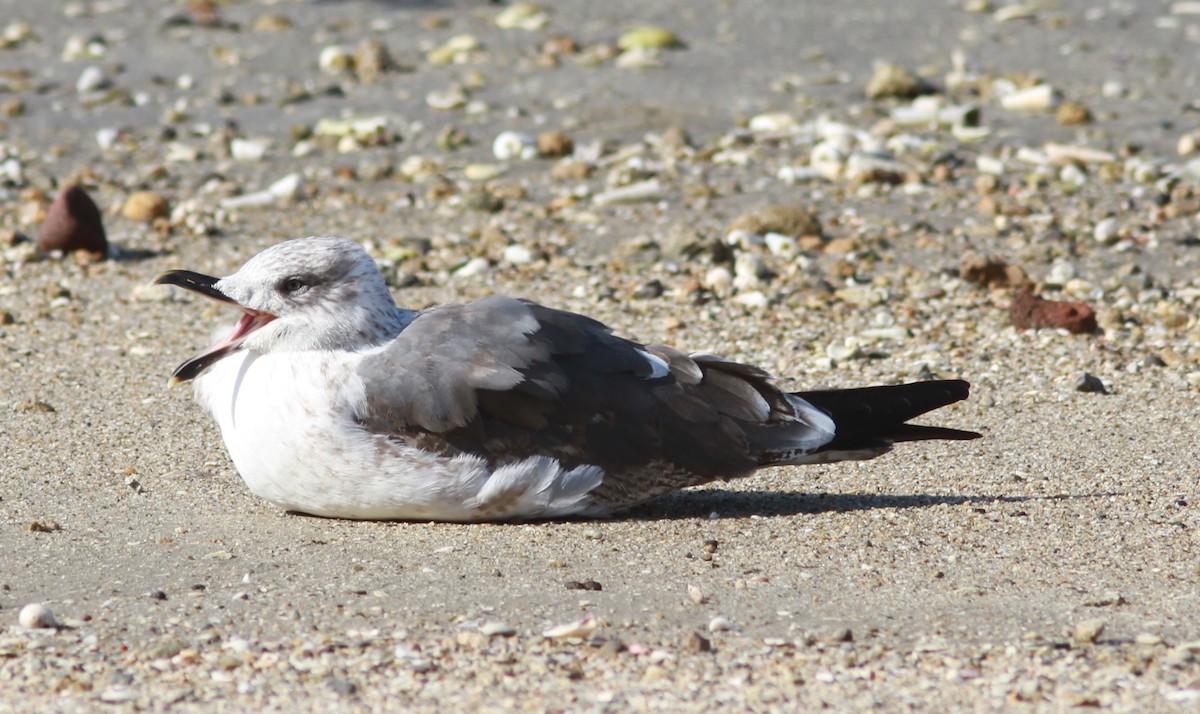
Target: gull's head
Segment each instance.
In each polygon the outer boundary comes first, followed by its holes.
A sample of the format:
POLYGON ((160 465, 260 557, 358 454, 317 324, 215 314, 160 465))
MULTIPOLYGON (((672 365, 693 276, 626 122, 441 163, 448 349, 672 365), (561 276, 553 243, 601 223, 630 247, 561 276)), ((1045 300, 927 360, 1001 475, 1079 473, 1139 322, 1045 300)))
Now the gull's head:
POLYGON ((240 309, 242 315, 230 333, 211 348, 180 365, 174 372, 173 382, 191 380, 225 355, 240 349, 262 353, 311 350, 355 350, 373 346, 394 336, 403 324, 379 268, 361 246, 347 239, 334 237, 310 237, 280 243, 254 256, 232 275, 220 279, 184 270, 169 271, 156 277, 155 284, 174 285, 240 309))

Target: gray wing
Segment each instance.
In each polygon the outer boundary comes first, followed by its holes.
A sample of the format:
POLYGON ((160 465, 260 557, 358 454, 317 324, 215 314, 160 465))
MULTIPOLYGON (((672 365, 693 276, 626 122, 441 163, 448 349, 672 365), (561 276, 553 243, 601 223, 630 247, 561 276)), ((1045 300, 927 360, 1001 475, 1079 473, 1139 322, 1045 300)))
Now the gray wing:
POLYGON ((366 358, 359 369, 367 394, 367 409, 359 418, 371 430, 442 447, 448 453, 472 453, 497 465, 541 453, 558 459, 569 469, 582 464, 598 464, 609 474, 632 474, 640 467, 657 464, 690 474, 690 484, 743 475, 785 453, 815 450, 833 437, 831 421, 773 386, 763 370, 708 355, 688 355, 664 346, 645 346, 612 335, 604 325, 587 317, 495 295, 469 304, 440 306, 419 314, 387 348, 366 358))

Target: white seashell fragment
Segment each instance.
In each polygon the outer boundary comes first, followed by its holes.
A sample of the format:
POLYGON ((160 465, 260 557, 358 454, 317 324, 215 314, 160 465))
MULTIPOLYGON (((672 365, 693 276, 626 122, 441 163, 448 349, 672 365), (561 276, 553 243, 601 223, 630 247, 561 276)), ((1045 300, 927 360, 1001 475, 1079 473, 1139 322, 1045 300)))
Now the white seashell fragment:
POLYGON ((1000 103, 1003 108, 1012 111, 1044 111, 1052 108, 1058 104, 1061 98, 1058 92, 1050 85, 1043 83, 1030 88, 1017 90, 1001 97, 1000 103))
POLYGON ((549 628, 543 631, 543 637, 550 639, 585 638, 591 636, 598 628, 598 621, 592 616, 588 616, 580 620, 549 628))
POLYGON ((771 112, 757 115, 750 120, 748 127, 753 133, 777 133, 793 131, 797 126, 796 118, 789 113, 781 112, 771 112))
POLYGON ((505 131, 497 135, 493 141, 492 148, 493 154, 497 159, 505 161, 510 160, 530 160, 538 157, 536 138, 527 134, 511 131, 505 131))
POLYGON ((268 141, 264 139, 255 139, 235 138, 230 141, 230 155, 234 160, 246 162, 259 161, 263 159, 266 154, 268 147, 268 141))
POLYGON ((1116 161, 1117 157, 1113 153, 1087 147, 1054 143, 1047 143, 1044 147, 1046 157, 1049 162, 1058 165, 1070 163, 1108 163, 1116 161))
POLYGON ((105 89, 111 85, 111 81, 101 68, 97 66, 92 65, 85 68, 78 77, 76 84, 76 91, 81 94, 97 91, 105 89))
POLYGON ((516 265, 527 264, 533 261, 534 257, 534 252, 528 247, 518 244, 514 244, 505 247, 502 252, 502 259, 507 263, 516 265))
POLYGON ((597 194, 593 197, 593 201, 597 206, 601 206, 659 200, 666 195, 658 179, 651 179, 597 194))
POLYGON ((504 637, 511 636, 516 634, 516 630, 512 627, 502 622, 490 621, 482 624, 479 628, 479 632, 484 635, 490 637, 499 636, 504 637))
POLYGON ((323 49, 319 55, 318 64, 321 71, 326 74, 335 75, 349 72, 353 70, 355 61, 353 49, 345 46, 328 46, 323 49))
POLYGON ((1117 219, 1113 217, 1109 217, 1104 219, 1097 223, 1093 231, 1093 237, 1096 242, 1105 245, 1111 245, 1117 242, 1119 238, 1120 227, 1117 219))
POLYGON ((40 603, 31 603, 24 606, 19 613, 18 618, 18 624, 23 627, 33 629, 45 629, 57 627, 57 622, 52 612, 44 605, 40 603))

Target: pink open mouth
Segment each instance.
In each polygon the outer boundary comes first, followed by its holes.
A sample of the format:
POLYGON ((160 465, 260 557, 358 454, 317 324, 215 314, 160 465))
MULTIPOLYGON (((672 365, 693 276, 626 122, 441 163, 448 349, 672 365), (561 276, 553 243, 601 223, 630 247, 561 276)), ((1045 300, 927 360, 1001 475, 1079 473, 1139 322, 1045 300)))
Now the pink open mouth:
POLYGON ((173 384, 194 379, 210 366, 237 349, 250 334, 277 318, 272 314, 241 307, 243 313, 231 332, 217 344, 180 365, 173 373, 171 383, 173 384))

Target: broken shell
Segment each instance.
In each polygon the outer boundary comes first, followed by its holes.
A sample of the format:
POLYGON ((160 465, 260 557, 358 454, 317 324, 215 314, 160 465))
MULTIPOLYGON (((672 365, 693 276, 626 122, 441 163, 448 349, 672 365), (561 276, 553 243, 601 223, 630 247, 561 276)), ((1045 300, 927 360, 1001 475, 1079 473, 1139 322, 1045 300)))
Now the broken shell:
POLYGON ((546 11, 540 6, 530 3, 518 2, 508 7, 499 13, 494 20, 496 26, 502 29, 519 29, 529 31, 539 30, 547 24, 548 18, 546 11))
POLYGON ((527 160, 536 158, 538 154, 537 143, 533 137, 527 134, 510 131, 505 131, 496 136, 492 145, 493 155, 500 160, 527 160))
POLYGON ((23 607, 19 613, 18 618, 18 622, 20 626, 32 629, 42 629, 53 628, 57 626, 56 620, 52 612, 44 605, 40 603, 30 603, 23 607))
POLYGON ((634 27, 619 37, 617 41, 617 47, 623 51, 639 49, 665 49, 680 48, 685 45, 673 32, 665 28, 653 26, 634 27))
POLYGON ((1055 107, 1061 99, 1058 93, 1052 86, 1046 84, 1039 84, 1032 87, 1015 91, 1003 96, 1000 101, 1002 107, 1011 111, 1044 111, 1055 107))
POLYGON ((598 629, 598 622, 593 616, 589 616, 577 621, 552 627, 543 631, 543 637, 550 639, 585 638, 590 636, 598 629))
POLYGON ((318 66, 324 74, 335 75, 351 72, 354 68, 354 51, 346 46, 329 46, 322 50, 318 59, 318 66))

